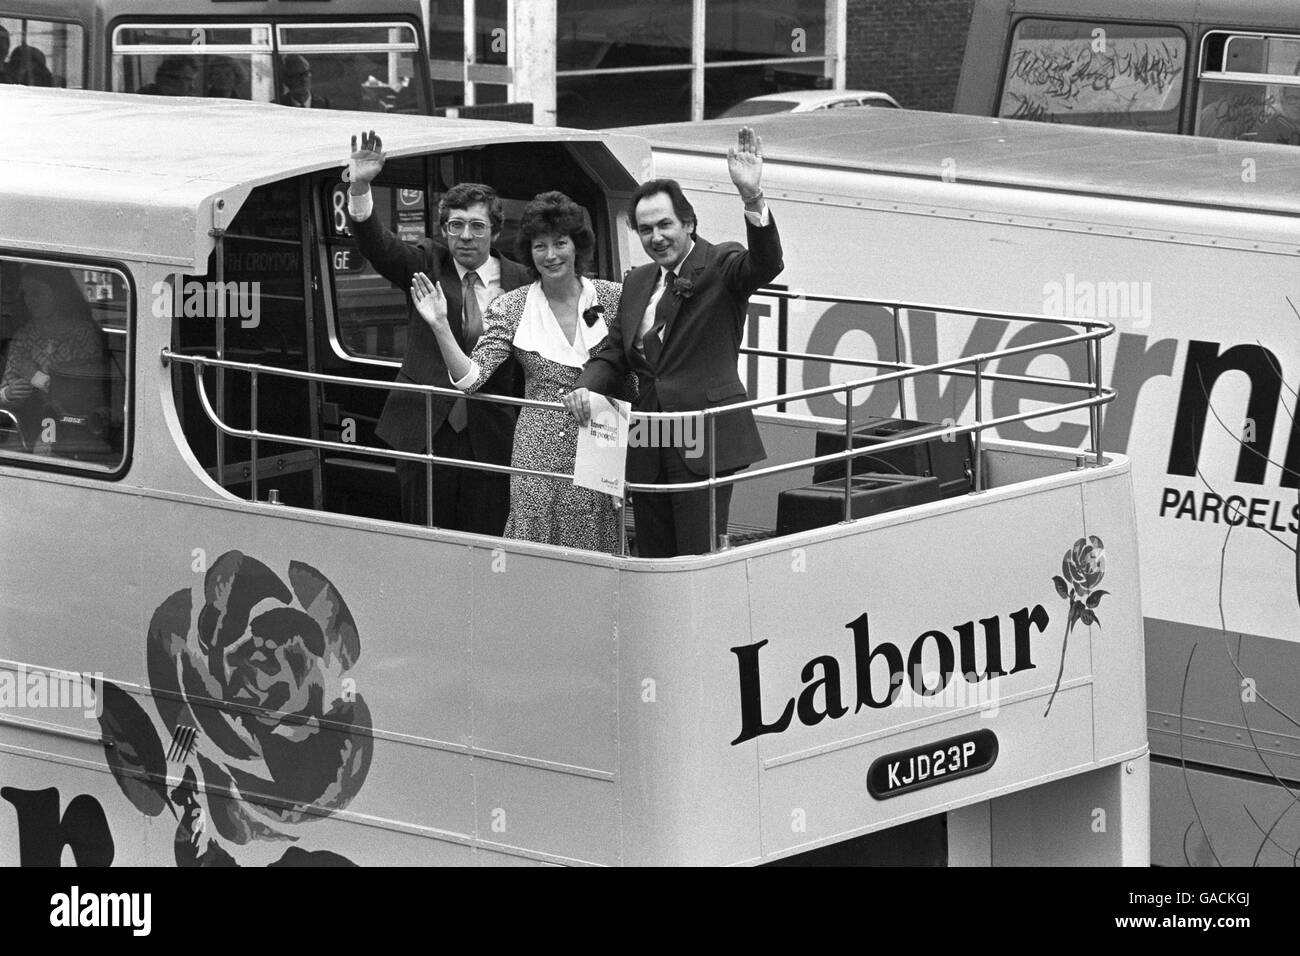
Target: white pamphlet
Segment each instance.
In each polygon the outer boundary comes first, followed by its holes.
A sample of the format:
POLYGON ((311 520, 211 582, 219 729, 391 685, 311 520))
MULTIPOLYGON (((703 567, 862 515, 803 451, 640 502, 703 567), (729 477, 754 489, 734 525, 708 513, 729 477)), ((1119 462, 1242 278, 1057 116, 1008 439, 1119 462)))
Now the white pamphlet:
POLYGON ((575 486, 587 488, 610 495, 621 500, 623 496, 630 413, 630 403, 589 392, 591 415, 587 426, 579 426, 573 480, 575 486))

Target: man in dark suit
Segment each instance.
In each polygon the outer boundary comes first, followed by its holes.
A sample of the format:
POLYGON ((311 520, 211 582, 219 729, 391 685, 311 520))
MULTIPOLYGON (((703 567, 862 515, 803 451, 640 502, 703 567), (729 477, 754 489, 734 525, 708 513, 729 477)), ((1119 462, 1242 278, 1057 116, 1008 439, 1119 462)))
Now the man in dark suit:
MULTIPOLYGON (((625 279, 619 313, 621 335, 590 360, 565 404, 584 425, 590 414, 588 390, 613 395, 627 370, 636 372, 640 388, 636 411, 681 412, 733 404, 747 398, 736 369, 750 295, 777 276, 783 268, 780 238, 761 194, 761 142, 748 126, 739 131, 738 145, 728 151, 729 171, 744 203, 749 248, 733 242, 714 245, 695 234, 696 215, 674 180, 651 180, 636 189, 629 204, 629 221, 634 222, 644 249, 655 262, 633 269, 625 279)), ((732 485, 716 489, 716 527, 709 527, 709 492, 634 494, 637 552, 642 557, 665 557, 708 552, 717 535, 726 531, 732 485)), ((681 484, 709 477, 708 427, 701 422, 674 431, 679 436, 693 435, 699 440, 669 448, 664 441, 629 441, 627 479, 634 483, 681 484)), ((716 474, 726 476, 766 457, 752 412, 746 410, 719 415, 716 424, 716 474)), ((666 430, 643 430, 662 439, 666 430)))
MULTIPOLYGON (((530 282, 527 269, 491 250, 503 222, 501 201, 489 186, 464 182, 449 189, 439 202, 439 229, 444 238, 404 243, 373 216, 370 184, 385 165, 381 141, 372 131, 362 135, 359 150, 353 137, 348 205, 351 227, 362 254, 382 276, 408 292, 414 272, 423 272, 439 283, 448 304, 448 313, 457 342, 469 354, 482 329, 482 317, 493 297, 530 282)), ((503 534, 509 507, 508 475, 452 466, 434 466, 433 501, 427 502, 425 465, 402 461, 397 464, 403 520, 415 523, 429 522, 438 527, 495 535, 503 534)), ((516 409, 511 406, 434 395, 432 402, 433 453, 438 456, 505 465, 511 461, 516 409)), ((426 450, 426 399, 416 392, 393 391, 385 404, 376 434, 397 451, 422 452, 426 450)), ((397 381, 451 388, 452 384, 434 334, 412 306, 409 317, 407 351, 397 381)), ((522 374, 513 358, 503 363, 480 391, 513 396, 523 395, 522 374)))
POLYGON ((284 105, 305 108, 332 108, 330 101, 324 96, 313 93, 311 64, 302 55, 292 54, 282 58, 281 67, 285 89, 278 101, 280 105, 284 105))

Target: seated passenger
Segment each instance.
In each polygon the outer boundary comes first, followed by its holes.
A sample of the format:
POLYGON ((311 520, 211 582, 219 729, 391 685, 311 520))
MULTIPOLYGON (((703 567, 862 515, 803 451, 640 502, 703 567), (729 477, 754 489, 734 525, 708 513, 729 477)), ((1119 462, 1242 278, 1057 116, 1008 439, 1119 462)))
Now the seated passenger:
MULTIPOLYGON (((1258 142, 1291 145, 1300 145, 1300 86, 1282 86, 1279 91, 1273 112, 1260 128, 1254 139, 1258 142)), ((1300 61, 1297 61, 1292 75, 1300 76, 1300 61)))
POLYGON ((281 62, 282 73, 285 84, 285 89, 278 102, 282 105, 309 108, 332 108, 328 99, 324 96, 313 94, 311 77, 312 73, 309 62, 301 55, 293 54, 283 58, 281 62))
POLYGON ((197 71, 194 61, 188 56, 169 56, 162 61, 156 70, 154 82, 139 89, 138 93, 149 95, 176 96, 194 96, 194 87, 197 71))
POLYGON ((76 433, 86 433, 104 404, 104 344, 101 331, 93 319, 81 288, 67 268, 28 265, 23 269, 20 285, 28 320, 13 337, 0 381, 0 406, 12 411, 19 421, 26 444, 38 453, 64 452, 58 443, 76 433), (69 424, 67 436, 58 435, 64 422, 69 424), (47 427, 53 421, 53 434, 47 427))
POLYGON ((8 82, 6 78, 6 73, 5 60, 8 55, 10 48, 10 35, 8 30, 2 25, 0 25, 0 83, 8 82))
POLYGON ((53 77, 46 65, 44 54, 37 48, 27 45, 20 45, 13 50, 5 67, 5 82, 13 84, 41 87, 50 87, 54 85, 53 77))
POLYGON ((248 99, 241 91, 243 86, 243 74, 237 61, 227 56, 214 56, 207 59, 207 87, 204 96, 218 98, 231 98, 248 99))

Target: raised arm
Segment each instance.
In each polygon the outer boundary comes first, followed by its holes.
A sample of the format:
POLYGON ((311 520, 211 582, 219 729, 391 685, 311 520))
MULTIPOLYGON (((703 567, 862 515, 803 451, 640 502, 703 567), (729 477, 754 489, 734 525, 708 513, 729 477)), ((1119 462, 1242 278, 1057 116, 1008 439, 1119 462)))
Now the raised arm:
POLYGON ((506 296, 500 296, 490 304, 483 317, 484 328, 471 356, 467 356, 452 332, 448 321, 446 299, 439 286, 422 273, 417 272, 412 279, 411 296, 417 310, 433 332, 443 356, 453 385, 465 392, 477 392, 510 355, 517 322, 499 304, 506 296))
POLYGON ((749 250, 727 255, 720 264, 728 287, 746 296, 769 282, 783 271, 782 251, 778 233, 765 201, 761 186, 763 162, 761 138, 749 127, 742 127, 738 134, 737 146, 728 149, 728 167, 730 176, 744 204, 749 250))
POLYGON ((352 137, 347 177, 350 181, 348 193, 348 211, 351 228, 361 253, 377 272, 402 289, 407 289, 414 275, 426 269, 426 256, 418 246, 401 241, 373 215, 373 198, 371 184, 383 169, 385 159, 380 138, 373 131, 352 137))

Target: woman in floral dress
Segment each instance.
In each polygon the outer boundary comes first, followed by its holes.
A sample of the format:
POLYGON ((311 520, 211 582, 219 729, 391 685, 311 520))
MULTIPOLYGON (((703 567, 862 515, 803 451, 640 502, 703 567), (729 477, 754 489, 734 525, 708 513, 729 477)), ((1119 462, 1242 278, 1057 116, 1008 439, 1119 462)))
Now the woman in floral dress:
MULTIPOLYGON (((541 193, 523 210, 517 243, 520 262, 527 263, 537 280, 496 298, 483 316, 483 333, 467 357, 450 330, 445 299, 436 284, 419 272, 413 277, 411 295, 419 311, 435 334, 455 386, 469 393, 482 386, 512 350, 525 374, 525 396, 530 399, 555 402, 572 389, 586 360, 604 346, 611 329, 616 331, 621 284, 581 275, 590 263, 595 238, 587 211, 560 192, 541 193)), ((574 485, 571 479, 512 474, 510 510, 504 536, 617 554, 622 529, 612 496, 574 485)), ((563 409, 521 408, 515 430, 512 466, 571 475, 576 453, 577 421, 563 409)))

